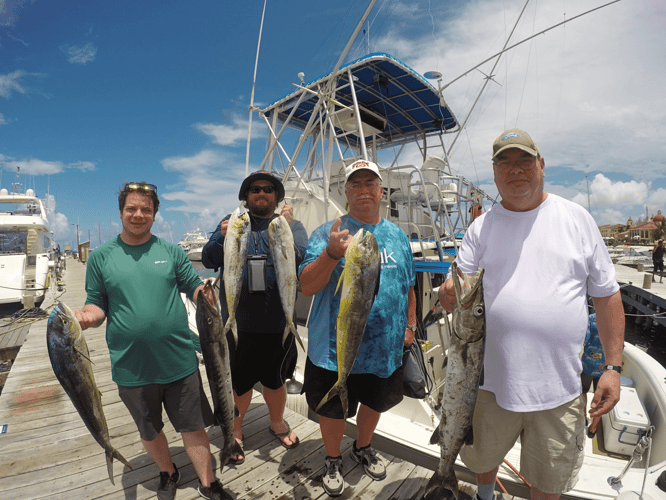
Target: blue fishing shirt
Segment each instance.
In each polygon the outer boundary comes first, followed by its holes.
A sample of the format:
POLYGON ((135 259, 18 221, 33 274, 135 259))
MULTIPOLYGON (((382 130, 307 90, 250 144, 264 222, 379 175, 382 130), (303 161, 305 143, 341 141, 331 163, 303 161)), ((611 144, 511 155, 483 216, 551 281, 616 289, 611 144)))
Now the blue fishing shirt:
MULTIPOLYGON (((348 229, 351 237, 361 228, 372 233, 377 241, 381 259, 381 266, 379 290, 371 309, 358 355, 352 369, 352 373, 370 373, 386 379, 401 365, 408 310, 408 290, 415 282, 415 265, 407 235, 395 224, 382 218, 378 224, 374 225, 360 223, 348 215, 344 215, 339 230, 348 229)), ((308 356, 315 365, 331 371, 337 371, 336 327, 340 301, 340 292, 335 293, 345 262, 343 257, 335 267, 327 285, 315 295, 308 325, 308 356)), ((311 262, 317 259, 327 246, 333 221, 329 221, 315 230, 310 238, 304 259, 299 268, 299 273, 311 262)))

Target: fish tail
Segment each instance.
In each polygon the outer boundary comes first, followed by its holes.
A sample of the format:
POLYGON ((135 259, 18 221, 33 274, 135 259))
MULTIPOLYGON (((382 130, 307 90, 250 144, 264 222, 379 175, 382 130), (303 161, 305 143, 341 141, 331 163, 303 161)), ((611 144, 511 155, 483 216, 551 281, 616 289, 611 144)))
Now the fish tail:
POLYGON ((317 411, 332 398, 337 395, 339 396, 342 404, 344 419, 348 418, 347 417, 348 411, 348 394, 346 385, 345 381, 338 380, 334 385, 328 392, 321 401, 317 407, 315 411, 317 411))
POLYGON ((110 480, 113 485, 115 484, 113 477, 113 460, 114 458, 118 460, 132 470, 132 466, 115 448, 111 447, 106 450, 106 458, 108 475, 110 480))
POLYGON ((305 352, 305 348, 302 340, 295 326, 292 324, 287 323, 284 330, 282 342, 282 347, 284 348, 286 341, 288 337, 289 333, 293 333, 294 336, 303 350, 305 352))
POLYGON ((231 456, 234 455, 245 456, 245 454, 239 443, 234 439, 232 439, 232 444, 227 448, 226 443, 220 455, 220 467, 222 468, 228 463, 231 456))
POLYGON ((427 484, 424 496, 424 500, 432 499, 443 500, 458 500, 459 496, 458 482, 454 474, 452 474, 445 476, 437 469, 427 484))
POLYGON ((236 349, 238 345, 238 341, 237 324, 235 320, 230 317, 229 318, 224 327, 224 335, 225 335, 230 331, 232 332, 234 340, 234 349, 236 349))

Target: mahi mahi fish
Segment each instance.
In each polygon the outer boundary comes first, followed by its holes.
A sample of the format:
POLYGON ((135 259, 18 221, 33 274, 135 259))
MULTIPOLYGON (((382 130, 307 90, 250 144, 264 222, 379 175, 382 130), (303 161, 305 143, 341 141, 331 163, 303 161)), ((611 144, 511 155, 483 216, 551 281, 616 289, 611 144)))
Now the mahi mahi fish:
POLYGON ((371 232, 363 233, 362 227, 353 237, 344 255, 345 261, 344 268, 335 293, 341 288, 341 296, 337 322, 336 348, 337 354, 338 380, 318 405, 317 411, 329 400, 336 395, 340 396, 345 420, 348 414, 348 392, 346 382, 351 371, 360 347, 368 317, 376 295, 379 284, 380 270, 380 256, 377 241, 371 232))
POLYGON ((248 211, 243 211, 239 208, 234 211, 230 217, 224 242, 224 263, 223 278, 225 290, 227 309, 229 316, 223 332, 232 331, 235 343, 234 350, 238 344, 238 334, 236 316, 237 308, 240 300, 241 290, 244 282, 249 240, 251 231, 251 225, 248 211))
POLYGON ((214 405, 214 411, 215 423, 221 427, 224 437, 224 445, 220 456, 221 468, 225 465, 231 455, 236 454, 242 455, 243 451, 234 437, 234 420, 237 411, 234 402, 231 375, 229 346, 223 327, 218 298, 213 287, 208 279, 202 291, 197 295, 196 321, 204 363, 214 405), (214 299, 215 305, 210 304, 203 290, 211 293, 214 299))
POLYGON ((283 347, 290 332, 293 334, 305 351, 303 344, 293 320, 298 282, 296 271, 295 249, 292 231, 286 219, 281 215, 271 221, 268 228, 268 241, 275 269, 280 298, 286 321, 282 342, 283 347))
POLYGON ((459 495, 458 483, 454 471, 454 463, 463 444, 473 445, 473 415, 479 387, 482 383, 486 332, 485 321, 485 309, 482 279, 484 270, 480 269, 473 275, 463 275, 461 285, 456 262, 451 266, 456 301, 452 315, 452 323, 443 397, 441 421, 430 439, 431 444, 439 443, 441 452, 438 467, 426 486, 425 499, 458 499, 459 495))
POLYGON ((115 458, 131 469, 131 465, 111 444, 107 425, 102 406, 101 394, 95 383, 89 352, 81 327, 71 309, 60 301, 51 313, 48 319, 46 332, 48 353, 54 373, 75 407, 89 431, 95 439, 105 451, 109 479, 114 485, 112 460, 115 458))

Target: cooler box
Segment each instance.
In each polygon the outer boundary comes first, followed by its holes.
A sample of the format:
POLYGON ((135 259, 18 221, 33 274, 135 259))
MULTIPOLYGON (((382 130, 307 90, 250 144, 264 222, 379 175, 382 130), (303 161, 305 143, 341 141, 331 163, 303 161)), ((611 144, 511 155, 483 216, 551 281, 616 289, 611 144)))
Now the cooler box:
POLYGON ((612 411, 602 416, 602 420, 604 440, 604 446, 607 451, 631 456, 635 447, 638 443, 642 435, 646 433, 649 427, 649 419, 635 389, 631 387, 622 386, 620 400, 612 411))

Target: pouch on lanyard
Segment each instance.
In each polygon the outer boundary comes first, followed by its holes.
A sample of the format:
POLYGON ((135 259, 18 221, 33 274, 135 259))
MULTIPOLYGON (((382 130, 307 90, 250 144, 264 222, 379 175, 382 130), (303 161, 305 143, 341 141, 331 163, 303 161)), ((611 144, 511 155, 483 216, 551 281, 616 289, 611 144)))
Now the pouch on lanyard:
POLYGON ((248 279, 248 288, 250 293, 262 293, 266 291, 266 272, 267 254, 257 254, 255 255, 248 255, 247 259, 248 279))

